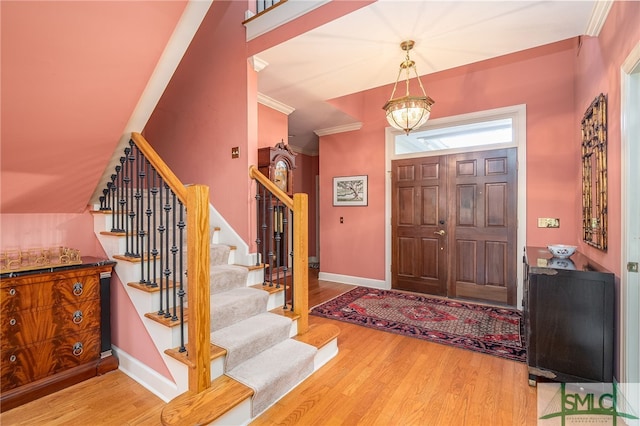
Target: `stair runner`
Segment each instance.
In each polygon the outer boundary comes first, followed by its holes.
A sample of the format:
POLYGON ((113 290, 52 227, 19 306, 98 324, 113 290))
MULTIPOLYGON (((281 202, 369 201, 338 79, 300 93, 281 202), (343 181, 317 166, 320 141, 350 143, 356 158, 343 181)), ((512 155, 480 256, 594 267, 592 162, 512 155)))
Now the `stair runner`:
POLYGON ((211 343, 227 350, 224 369, 226 375, 255 390, 252 401, 252 417, 256 417, 314 371, 314 359, 317 349, 313 346, 290 338, 292 323, 291 319, 267 311, 268 293, 262 290, 247 287, 247 268, 228 264, 230 250, 228 246, 212 244, 211 250, 211 343))

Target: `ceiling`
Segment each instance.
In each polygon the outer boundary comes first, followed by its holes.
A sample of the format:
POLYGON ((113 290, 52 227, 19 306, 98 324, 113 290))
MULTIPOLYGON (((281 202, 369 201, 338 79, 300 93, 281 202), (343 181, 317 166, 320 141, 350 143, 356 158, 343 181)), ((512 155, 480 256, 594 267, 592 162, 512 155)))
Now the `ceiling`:
MULTIPOLYGON (((1 79, 1 125, 0 209, 2 213, 60 213, 82 212, 113 166, 105 166, 105 157, 118 162, 118 144, 125 144, 130 131, 143 128, 210 6, 211 0, 140 1, 1 1, 0 8, 2 66, 1 79)), ((382 0, 369 5, 365 0, 289 0, 286 4, 306 4, 316 2, 320 5, 301 20, 328 7, 357 10, 257 54, 268 66, 257 75, 260 93, 296 109, 289 115, 290 144, 303 152, 316 153, 319 141, 314 131, 352 124, 355 119, 329 105, 326 100, 394 82, 403 54, 398 44, 409 37, 417 42, 412 55, 422 75, 583 34, 596 35, 604 19, 611 2, 586 1, 548 2, 505 1, 416 1, 382 0)), ((282 6, 264 15, 277 14, 282 6)), ((428 77, 423 80, 428 91, 428 77)))
MULTIPOLYGON (((411 39, 416 43, 411 55, 421 76, 582 35, 597 35, 612 2, 592 1, 419 1, 380 0, 342 17, 257 54, 258 58, 269 64, 258 74, 258 91, 295 109, 289 116, 289 143, 302 152, 315 153, 318 149, 318 138, 314 131, 330 132, 332 128, 349 125, 356 121, 352 118, 324 101, 395 82, 404 53, 400 48, 400 41, 411 39)), ((428 95, 429 81, 428 76, 422 79, 428 95)))

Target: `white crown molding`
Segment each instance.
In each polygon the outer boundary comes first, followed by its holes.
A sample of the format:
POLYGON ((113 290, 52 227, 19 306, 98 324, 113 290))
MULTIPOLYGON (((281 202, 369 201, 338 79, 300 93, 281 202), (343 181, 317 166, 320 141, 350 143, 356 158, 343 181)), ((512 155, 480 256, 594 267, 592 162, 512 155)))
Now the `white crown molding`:
POLYGON ((632 74, 634 69, 640 62, 640 40, 636 45, 630 52, 628 56, 624 62, 621 67, 622 71, 626 74, 632 74))
MULTIPOLYGON (((331 0, 306 0, 304 1, 289 1, 283 2, 273 9, 254 16, 250 16, 246 19, 252 19, 244 23, 246 29, 246 41, 249 41, 297 18, 329 2, 331 0)), ((251 15, 251 13, 245 13, 245 16, 251 15)))
POLYGON ((254 70, 254 71, 259 72, 261 71, 269 65, 268 62, 264 61, 256 55, 251 56, 249 59, 254 70))
POLYGON ((261 104, 276 110, 287 115, 291 114, 294 110, 296 109, 276 100, 268 96, 258 92, 257 99, 260 104, 261 104))
POLYGON ((314 133, 318 136, 322 136, 340 133, 351 131, 359 130, 363 127, 361 122, 357 122, 353 123, 322 129, 314 130, 314 133))
POLYGON ((607 18, 611 8, 614 2, 613 0, 597 0, 594 5, 591 16, 587 25, 585 32, 586 35, 591 36, 598 36, 607 18))

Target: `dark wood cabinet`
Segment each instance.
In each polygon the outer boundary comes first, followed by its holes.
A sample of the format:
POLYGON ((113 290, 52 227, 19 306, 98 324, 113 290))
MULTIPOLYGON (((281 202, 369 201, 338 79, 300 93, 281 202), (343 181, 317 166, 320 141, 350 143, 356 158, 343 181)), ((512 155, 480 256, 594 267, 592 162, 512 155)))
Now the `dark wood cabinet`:
POLYGON ((0 328, 1 410, 4 411, 97 375, 117 368, 118 362, 111 352, 109 290, 112 270, 115 262, 86 257, 81 264, 4 274, 0 275, 1 307, 0 328))
POLYGON ((537 379, 541 377, 561 382, 601 382, 610 383, 613 379, 615 288, 614 274, 577 252, 567 259, 553 258, 546 248, 526 247, 524 259, 524 274, 525 280, 523 305, 527 331, 527 340, 529 384, 535 386, 537 379))

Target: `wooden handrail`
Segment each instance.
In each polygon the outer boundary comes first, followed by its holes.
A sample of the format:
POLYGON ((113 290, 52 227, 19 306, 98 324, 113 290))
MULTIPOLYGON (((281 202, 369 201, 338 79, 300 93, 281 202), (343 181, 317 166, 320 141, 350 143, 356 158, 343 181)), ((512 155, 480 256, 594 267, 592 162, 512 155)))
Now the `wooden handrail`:
POLYGON ((294 210, 294 206, 293 199, 290 197, 263 174, 258 169, 255 165, 251 165, 249 169, 249 175, 252 179, 256 179, 258 181, 268 190, 273 194, 289 209, 294 210))
POLYGON ((187 206, 187 193, 184 184, 180 181, 166 164, 141 134, 136 132, 131 132, 131 138, 144 156, 162 177, 183 204, 187 206))

